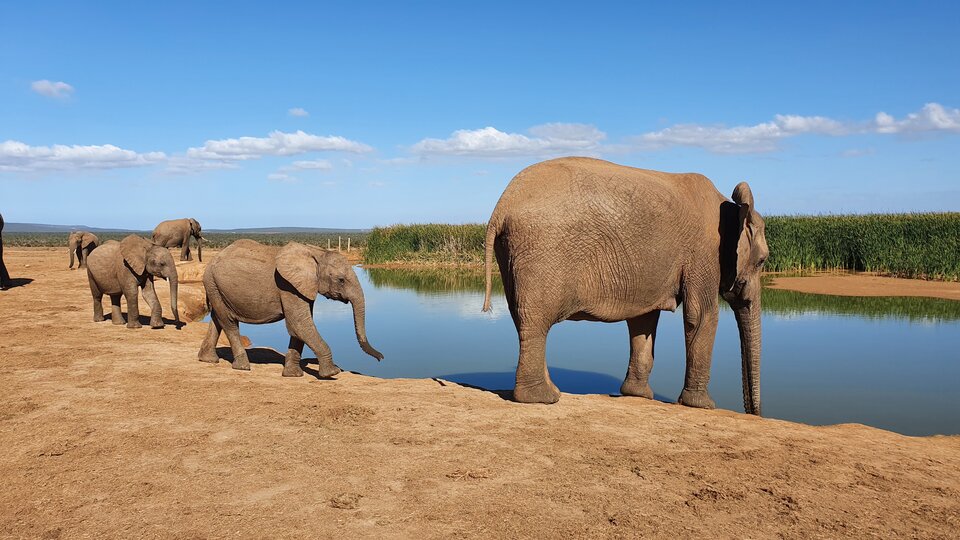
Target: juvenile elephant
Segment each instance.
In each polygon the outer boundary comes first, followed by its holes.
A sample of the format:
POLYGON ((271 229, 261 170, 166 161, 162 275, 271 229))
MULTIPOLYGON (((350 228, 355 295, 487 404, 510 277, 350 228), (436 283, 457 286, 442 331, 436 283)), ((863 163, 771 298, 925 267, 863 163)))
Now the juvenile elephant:
POLYGON ((198 260, 202 262, 202 244, 201 227, 198 221, 192 218, 185 218, 173 220, 164 221, 157 225, 152 234, 152 239, 155 244, 166 248, 181 247, 180 260, 185 261, 192 260, 190 249, 190 237, 193 236, 196 240, 198 260))
POLYGON ((12 286, 11 279, 3 260, 3 248, 2 233, 4 222, 1 214, 0 216, 0 290, 5 290, 12 286))
POLYGON ((68 243, 70 258, 70 263, 69 268, 73 269, 75 258, 78 262, 78 268, 84 268, 86 264, 86 260, 90 253, 96 248, 99 243, 98 237, 92 233, 84 231, 72 231, 69 236, 68 243))
POLYGON ((760 272, 768 253, 762 216, 756 212, 751 190, 745 182, 736 186, 730 202, 702 175, 665 173, 622 166, 589 158, 564 158, 538 163, 520 172, 507 187, 493 211, 485 234, 486 294, 484 312, 490 308, 492 257, 496 254, 509 308, 519 336, 520 350, 513 398, 521 402, 555 403, 561 395, 548 374, 545 359, 546 335, 553 324, 564 320, 627 321, 630 340, 630 361, 621 394, 653 398, 648 379, 653 364, 655 336, 660 310, 672 311, 682 303, 686 346, 686 375, 679 403, 693 407, 714 408, 708 389, 712 352, 718 320, 718 293, 732 306, 740 331, 744 406, 747 413, 760 414, 761 289, 760 272))
POLYGON ((138 289, 142 289, 144 297, 151 309, 150 327, 163 329, 162 308, 155 291, 154 278, 159 277, 169 282, 171 307, 178 329, 181 324, 177 305, 178 295, 178 276, 175 263, 168 250, 136 235, 129 235, 120 242, 108 241, 92 252, 87 259, 87 273, 93 300, 94 322, 104 321, 102 298, 104 294, 110 296, 112 307, 112 323, 118 325, 123 323, 120 305, 121 294, 127 301, 127 328, 138 328, 142 326, 139 321, 138 289))
POLYGON ((240 339, 239 323, 262 324, 284 320, 291 339, 284 363, 283 376, 303 376, 300 361, 304 343, 314 351, 318 359, 320 377, 331 377, 342 371, 333 363, 331 350, 319 334, 313 320, 313 306, 318 293, 329 299, 352 303, 356 337, 362 350, 379 361, 384 356, 369 344, 365 332, 365 301, 359 280, 344 255, 297 243, 290 243, 281 248, 244 239, 234 242, 220 253, 205 269, 203 281, 211 311, 212 323, 199 351, 199 361, 217 363, 216 347, 221 331, 226 332, 234 357, 233 369, 249 370, 249 360, 240 339))

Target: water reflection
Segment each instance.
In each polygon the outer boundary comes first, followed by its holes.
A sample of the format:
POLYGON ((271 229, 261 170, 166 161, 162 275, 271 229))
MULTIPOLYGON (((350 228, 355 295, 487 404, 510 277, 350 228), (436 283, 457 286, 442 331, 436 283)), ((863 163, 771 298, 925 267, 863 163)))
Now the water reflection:
MULTIPOLYGON (((911 434, 960 433, 960 302, 911 298, 856 298, 815 295, 767 289, 764 293, 763 407, 766 416, 818 424, 857 422, 911 434)), ((435 377, 494 390, 512 388, 518 350, 516 333, 498 279, 494 281, 493 313, 481 313, 484 274, 478 269, 370 269, 358 269, 367 300, 367 330, 372 343, 386 355, 379 364, 361 352, 353 335, 350 307, 318 299, 314 318, 342 368, 380 377, 435 377)), ((567 322, 553 326, 547 341, 547 359, 555 383, 565 392, 616 394, 627 367, 629 344, 625 323, 567 322)), ((738 329, 729 309, 720 313, 710 389, 718 406, 742 412, 738 329)), ((674 402, 682 389, 685 353, 681 314, 665 312, 661 317, 651 384, 658 398, 674 402)), ((288 339, 283 323, 242 327, 256 345, 285 350, 288 339)))

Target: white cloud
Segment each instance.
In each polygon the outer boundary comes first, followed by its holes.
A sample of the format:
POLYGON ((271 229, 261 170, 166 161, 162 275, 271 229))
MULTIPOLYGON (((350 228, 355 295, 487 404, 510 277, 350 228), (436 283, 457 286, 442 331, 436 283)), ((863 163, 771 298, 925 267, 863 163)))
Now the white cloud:
POLYGON ((491 127, 474 130, 457 130, 446 139, 426 138, 412 146, 412 151, 417 154, 469 156, 482 157, 537 156, 575 152, 591 151, 597 148, 606 135, 593 126, 581 124, 552 123, 533 127, 529 131, 532 136, 503 132, 491 127))
POLYGON ((73 145, 31 146, 19 141, 8 140, 0 143, 0 171, 34 172, 39 171, 59 171, 81 169, 109 169, 135 167, 153 165, 165 161, 166 155, 162 152, 140 153, 110 145, 73 145))
POLYGON ((289 167, 294 170, 331 170, 333 167, 331 163, 327 160, 319 159, 320 160, 299 161, 294 161, 289 167))
POLYGON ((245 137, 217 140, 209 140, 201 147, 189 148, 186 153, 188 157, 199 159, 222 160, 245 160, 256 159, 266 156, 288 156, 321 151, 341 151, 357 153, 369 152, 373 149, 367 145, 338 136, 318 136, 299 131, 292 133, 286 133, 278 131, 271 132, 268 137, 245 137))
POLYGON ((60 81, 55 82, 43 79, 45 80, 32 81, 31 85, 31 89, 36 93, 50 98, 63 99, 69 98, 75 91, 74 87, 64 82, 60 81))
POLYGON ((289 175, 285 173, 276 172, 268 175, 267 179, 271 181, 284 182, 292 182, 298 180, 298 179, 289 175))
POLYGON ((936 132, 940 131, 960 133, 960 109, 949 109, 938 103, 926 103, 919 112, 909 114, 901 121, 884 112, 877 113, 874 120, 875 129, 878 133, 891 134, 914 134, 926 132, 936 132))
POLYGON ((288 109, 288 115, 292 117, 309 117, 309 112, 302 108, 297 107, 295 108, 288 109))

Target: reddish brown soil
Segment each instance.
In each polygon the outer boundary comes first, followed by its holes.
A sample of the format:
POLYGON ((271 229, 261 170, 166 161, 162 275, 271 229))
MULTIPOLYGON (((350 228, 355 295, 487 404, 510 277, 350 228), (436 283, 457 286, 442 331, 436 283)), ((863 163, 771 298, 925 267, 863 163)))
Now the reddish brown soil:
POLYGON ((815 427, 721 411, 697 410, 640 399, 566 395, 554 406, 519 405, 494 393, 436 380, 384 380, 348 373, 331 380, 281 378, 278 352, 254 348, 250 373, 195 361, 207 325, 193 322, 181 330, 134 330, 91 321, 90 297, 83 272, 66 270, 66 250, 9 249, 4 253, 13 278, 33 278, 32 282, 0 294, 0 536, 33 538, 210 537, 300 538, 307 537, 481 537, 566 538, 589 537, 857 538, 960 537, 960 437, 913 438, 857 425, 815 427))
POLYGON ((939 298, 953 300, 960 300, 960 282, 931 281, 885 277, 867 273, 822 273, 809 276, 797 277, 775 277, 770 287, 776 289, 785 289, 808 293, 847 296, 907 296, 939 298))

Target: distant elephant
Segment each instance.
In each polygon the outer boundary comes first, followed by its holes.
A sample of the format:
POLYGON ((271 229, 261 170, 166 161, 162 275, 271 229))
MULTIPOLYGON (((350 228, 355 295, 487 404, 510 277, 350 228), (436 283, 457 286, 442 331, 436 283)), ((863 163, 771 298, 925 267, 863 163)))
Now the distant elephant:
POLYGON ((212 321, 199 352, 199 361, 217 363, 216 347, 221 331, 226 332, 233 354, 233 369, 250 370, 248 357, 241 342, 238 323, 263 324, 284 320, 290 337, 282 375, 290 377, 303 375, 300 363, 304 343, 317 355, 320 377, 331 377, 342 371, 334 364, 330 349, 318 332, 313 319, 313 306, 318 293, 329 299, 352 304, 356 337, 362 350, 379 361, 384 356, 370 345, 365 334, 365 300, 359 281, 349 262, 342 254, 291 242, 282 248, 244 239, 233 243, 225 249, 206 267, 203 278, 212 321))
POLYGON ((86 259, 92 250, 96 248, 99 243, 98 237, 92 233, 84 231, 74 231, 69 234, 68 245, 70 256, 70 263, 69 268, 73 270, 75 255, 78 262, 78 268, 84 268, 86 264, 86 259))
POLYGON ((12 286, 11 279, 3 260, 3 248, 2 233, 4 222, 1 214, 0 216, 0 290, 5 290, 12 286))
POLYGON ((173 220, 164 221, 157 225, 152 234, 152 239, 154 243, 166 248, 181 247, 180 260, 185 261, 192 260, 190 249, 190 237, 192 236, 196 239, 198 260, 202 262, 202 244, 201 227, 198 221, 192 218, 185 218, 173 220))
POLYGON ((747 413, 760 415, 761 290, 760 273, 768 252, 763 219, 755 209, 753 196, 747 182, 737 185, 729 202, 704 175, 675 174, 632 168, 590 158, 563 158, 538 163, 520 172, 505 189, 490 218, 485 237, 486 298, 483 310, 490 310, 491 272, 495 251, 509 308, 521 343, 513 398, 520 402, 555 403, 561 395, 549 376, 545 361, 545 343, 550 326, 565 320, 627 321, 630 338, 630 361, 621 394, 653 398, 648 379, 653 364, 655 336, 660 310, 672 311, 682 303, 686 346, 686 375, 679 403, 693 407, 714 408, 708 389, 712 352, 718 321, 718 293, 731 305, 738 324, 741 342, 744 407, 747 413))
POLYGON ((120 242, 108 241, 92 252, 87 259, 87 273, 93 300, 94 322, 104 321, 102 298, 104 294, 110 296, 112 307, 112 324, 124 324, 120 308, 121 294, 127 301, 127 328, 140 328, 138 297, 138 288, 143 290, 143 295, 151 309, 150 327, 163 329, 162 308, 155 291, 154 278, 159 277, 169 282, 171 307, 178 329, 181 324, 177 305, 178 295, 178 275, 175 263, 168 250, 136 235, 129 235, 120 242))

